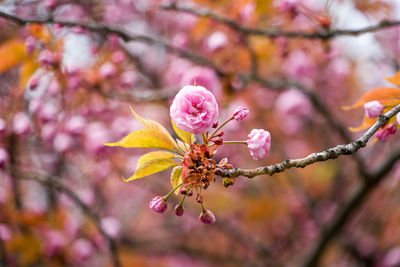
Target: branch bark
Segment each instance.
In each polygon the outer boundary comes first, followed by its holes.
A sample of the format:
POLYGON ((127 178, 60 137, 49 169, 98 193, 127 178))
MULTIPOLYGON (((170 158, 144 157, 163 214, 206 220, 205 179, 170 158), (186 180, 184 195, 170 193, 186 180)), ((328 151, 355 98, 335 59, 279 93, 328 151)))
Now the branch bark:
POLYGON ((248 27, 240 24, 234 20, 226 18, 219 14, 218 14, 207 8, 197 6, 187 3, 179 3, 173 2, 171 3, 166 3, 162 5, 163 9, 183 12, 195 15, 201 17, 209 18, 224 24, 232 28, 233 29, 246 34, 262 36, 271 38, 278 37, 296 38, 313 39, 323 39, 325 40, 334 38, 338 36, 355 36, 366 33, 374 32, 391 27, 400 25, 400 21, 396 20, 384 20, 377 24, 357 29, 350 30, 340 29, 323 31, 313 32, 290 31, 286 31, 271 29, 260 29, 248 27))

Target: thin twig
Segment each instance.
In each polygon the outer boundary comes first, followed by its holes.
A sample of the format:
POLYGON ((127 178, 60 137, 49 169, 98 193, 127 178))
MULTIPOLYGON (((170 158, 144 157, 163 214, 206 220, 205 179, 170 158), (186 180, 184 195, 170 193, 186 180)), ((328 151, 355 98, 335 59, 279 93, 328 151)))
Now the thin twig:
POLYGON ((374 25, 358 29, 348 30, 340 29, 324 31, 311 32, 291 31, 287 31, 271 29, 258 29, 245 26, 240 24, 234 20, 222 16, 207 8, 201 7, 188 3, 179 3, 174 2, 162 4, 162 8, 166 10, 170 10, 184 12, 198 16, 209 18, 224 24, 242 33, 267 37, 271 38, 276 37, 298 38, 313 39, 330 39, 339 36, 355 36, 366 33, 374 32, 395 26, 400 25, 400 21, 396 20, 386 20, 374 25))
POLYGON ((303 168, 316 162, 320 162, 332 159, 335 159, 341 155, 348 155, 353 154, 366 145, 369 140, 378 130, 382 126, 392 117, 396 115, 400 110, 400 104, 386 113, 380 116, 376 123, 358 139, 350 143, 333 147, 318 153, 313 153, 304 158, 296 159, 289 159, 273 165, 251 169, 247 169, 235 168, 230 170, 228 169, 223 169, 219 170, 219 175, 225 177, 232 177, 245 176, 249 178, 252 178, 256 176, 265 174, 272 175, 293 167, 299 168, 303 168))
POLYGON ((43 175, 29 173, 20 176, 21 179, 32 180, 40 183, 48 187, 51 183, 52 188, 57 191, 64 194, 72 200, 82 211, 88 218, 90 218, 98 230, 103 236, 107 240, 111 258, 113 266, 117 267, 121 266, 118 256, 117 247, 115 240, 108 235, 103 229, 100 224, 100 219, 98 215, 88 206, 70 189, 59 182, 55 179, 50 180, 43 175))

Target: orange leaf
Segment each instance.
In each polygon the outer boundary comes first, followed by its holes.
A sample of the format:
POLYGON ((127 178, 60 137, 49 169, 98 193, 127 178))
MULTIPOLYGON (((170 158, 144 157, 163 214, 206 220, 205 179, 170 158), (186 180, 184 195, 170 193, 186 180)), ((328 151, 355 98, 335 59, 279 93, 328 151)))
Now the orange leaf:
POLYGON ((400 89, 398 88, 377 88, 364 94, 360 100, 358 102, 351 106, 347 106, 341 107, 345 110, 353 109, 356 108, 361 107, 366 103, 372 101, 377 100, 383 105, 386 107, 389 106, 395 106, 399 104, 400 104, 400 89))
POLYGON ((349 127, 349 130, 353 132, 355 132, 367 129, 371 127, 377 120, 377 118, 370 118, 366 116, 364 118, 363 124, 357 127, 349 127))
POLYGON ((25 59, 26 57, 25 49, 24 44, 21 40, 10 40, 0 45, 0 73, 1 73, 10 69, 14 67, 25 59))
POLYGON ((33 60, 32 59, 28 59, 30 60, 27 60, 22 64, 20 72, 20 87, 23 89, 25 89, 25 87, 29 80, 33 74, 37 69, 39 66, 39 64, 33 60))
POLYGON ((393 77, 389 78, 390 77, 385 77, 386 80, 395 85, 396 85, 400 86, 400 71, 396 73, 393 77))
POLYGON ((30 24, 29 26, 29 30, 30 34, 37 38, 37 39, 41 40, 46 43, 49 43, 51 39, 51 35, 47 27, 47 26, 39 24, 30 24))

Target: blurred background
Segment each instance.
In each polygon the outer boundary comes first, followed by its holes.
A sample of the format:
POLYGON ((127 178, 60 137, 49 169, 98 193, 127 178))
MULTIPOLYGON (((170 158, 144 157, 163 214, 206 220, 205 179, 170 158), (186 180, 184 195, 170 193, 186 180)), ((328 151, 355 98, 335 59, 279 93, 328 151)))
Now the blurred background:
POLYGON ((246 121, 228 123, 224 131, 226 140, 246 140, 251 129, 267 129, 272 135, 271 153, 266 160, 253 161, 245 145, 224 145, 216 155, 217 162, 226 156, 234 167, 251 168, 272 164, 291 158, 300 158, 355 139, 363 133, 351 133, 347 127, 361 125, 364 110, 343 111, 342 106, 353 104, 366 92, 378 87, 390 87, 384 77, 391 77, 398 71, 400 62, 400 26, 384 27, 355 36, 340 34, 327 37, 323 34, 340 29, 359 29, 388 20, 400 21, 400 2, 395 0, 291 0, 179 1, 139 0, 76 1, 72 0, 20 1, 0 0, 0 265, 11 266, 307 266, 310 255, 319 254, 321 266, 400 266, 399 165, 390 166, 379 185, 363 186, 363 177, 383 165, 391 153, 399 150, 396 135, 362 149, 357 154, 270 176, 263 175, 252 179, 238 177, 234 186, 225 188, 220 177, 208 189, 204 200, 206 205, 216 216, 216 224, 206 225, 199 223, 200 206, 192 199, 185 202, 185 214, 181 217, 174 216, 172 207, 181 199, 173 195, 167 213, 160 215, 147 208, 153 196, 166 194, 170 189, 170 170, 126 184, 121 178, 133 175, 138 157, 149 150, 104 147, 103 143, 116 141, 143 126, 130 114, 130 105, 143 117, 159 121, 172 133, 169 114, 169 106, 176 92, 185 85, 196 83, 205 87, 216 96, 220 109, 220 123, 231 116, 236 107, 245 106, 251 111, 246 121), (348 204, 360 189, 364 191, 350 208, 348 204), (253 34, 248 28, 266 30, 260 34, 253 34), (298 33, 295 38, 286 32, 298 33), (350 214, 340 215, 347 208, 350 214), (327 238, 325 229, 332 229, 327 238), (309 33, 323 33, 309 37, 309 33))

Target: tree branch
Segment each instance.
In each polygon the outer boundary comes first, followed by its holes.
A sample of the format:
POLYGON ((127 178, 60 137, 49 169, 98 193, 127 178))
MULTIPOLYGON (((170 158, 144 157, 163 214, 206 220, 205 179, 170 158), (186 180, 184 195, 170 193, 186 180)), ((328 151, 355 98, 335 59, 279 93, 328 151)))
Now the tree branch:
POLYGON ((236 30, 246 34, 262 36, 271 38, 276 37, 298 38, 313 39, 331 39, 338 36, 356 36, 361 34, 373 32, 395 26, 400 25, 400 21, 396 20, 385 20, 375 25, 353 30, 346 30, 340 29, 316 32, 284 31, 280 30, 260 29, 253 28, 242 25, 232 19, 226 18, 219 14, 218 14, 207 8, 200 7, 187 3, 179 3, 173 2, 171 3, 166 3, 162 5, 162 9, 184 12, 198 16, 209 18, 224 24, 236 30))
POLYGON ((88 206, 70 189, 65 186, 56 179, 49 180, 47 177, 46 179, 44 175, 37 174, 30 172, 20 176, 21 179, 32 180, 40 183, 46 186, 50 186, 50 183, 53 189, 61 193, 63 193, 73 201, 82 211, 86 216, 92 220, 98 230, 107 241, 113 266, 117 267, 121 266, 118 256, 117 247, 115 240, 108 235, 102 228, 100 224, 100 219, 98 215, 88 206))
POLYGON ((360 148, 365 146, 369 140, 378 130, 382 126, 392 117, 396 115, 400 110, 400 104, 386 113, 380 116, 376 123, 358 139, 347 144, 337 146, 318 153, 313 153, 304 158, 296 159, 289 159, 273 165, 251 169, 244 169, 238 168, 230 169, 220 169, 217 174, 223 177, 232 177, 245 176, 249 178, 252 178, 256 176, 265 174, 272 175, 293 167, 299 168, 303 168, 314 163, 328 160, 335 159, 341 155, 349 155, 357 152, 360 148))

